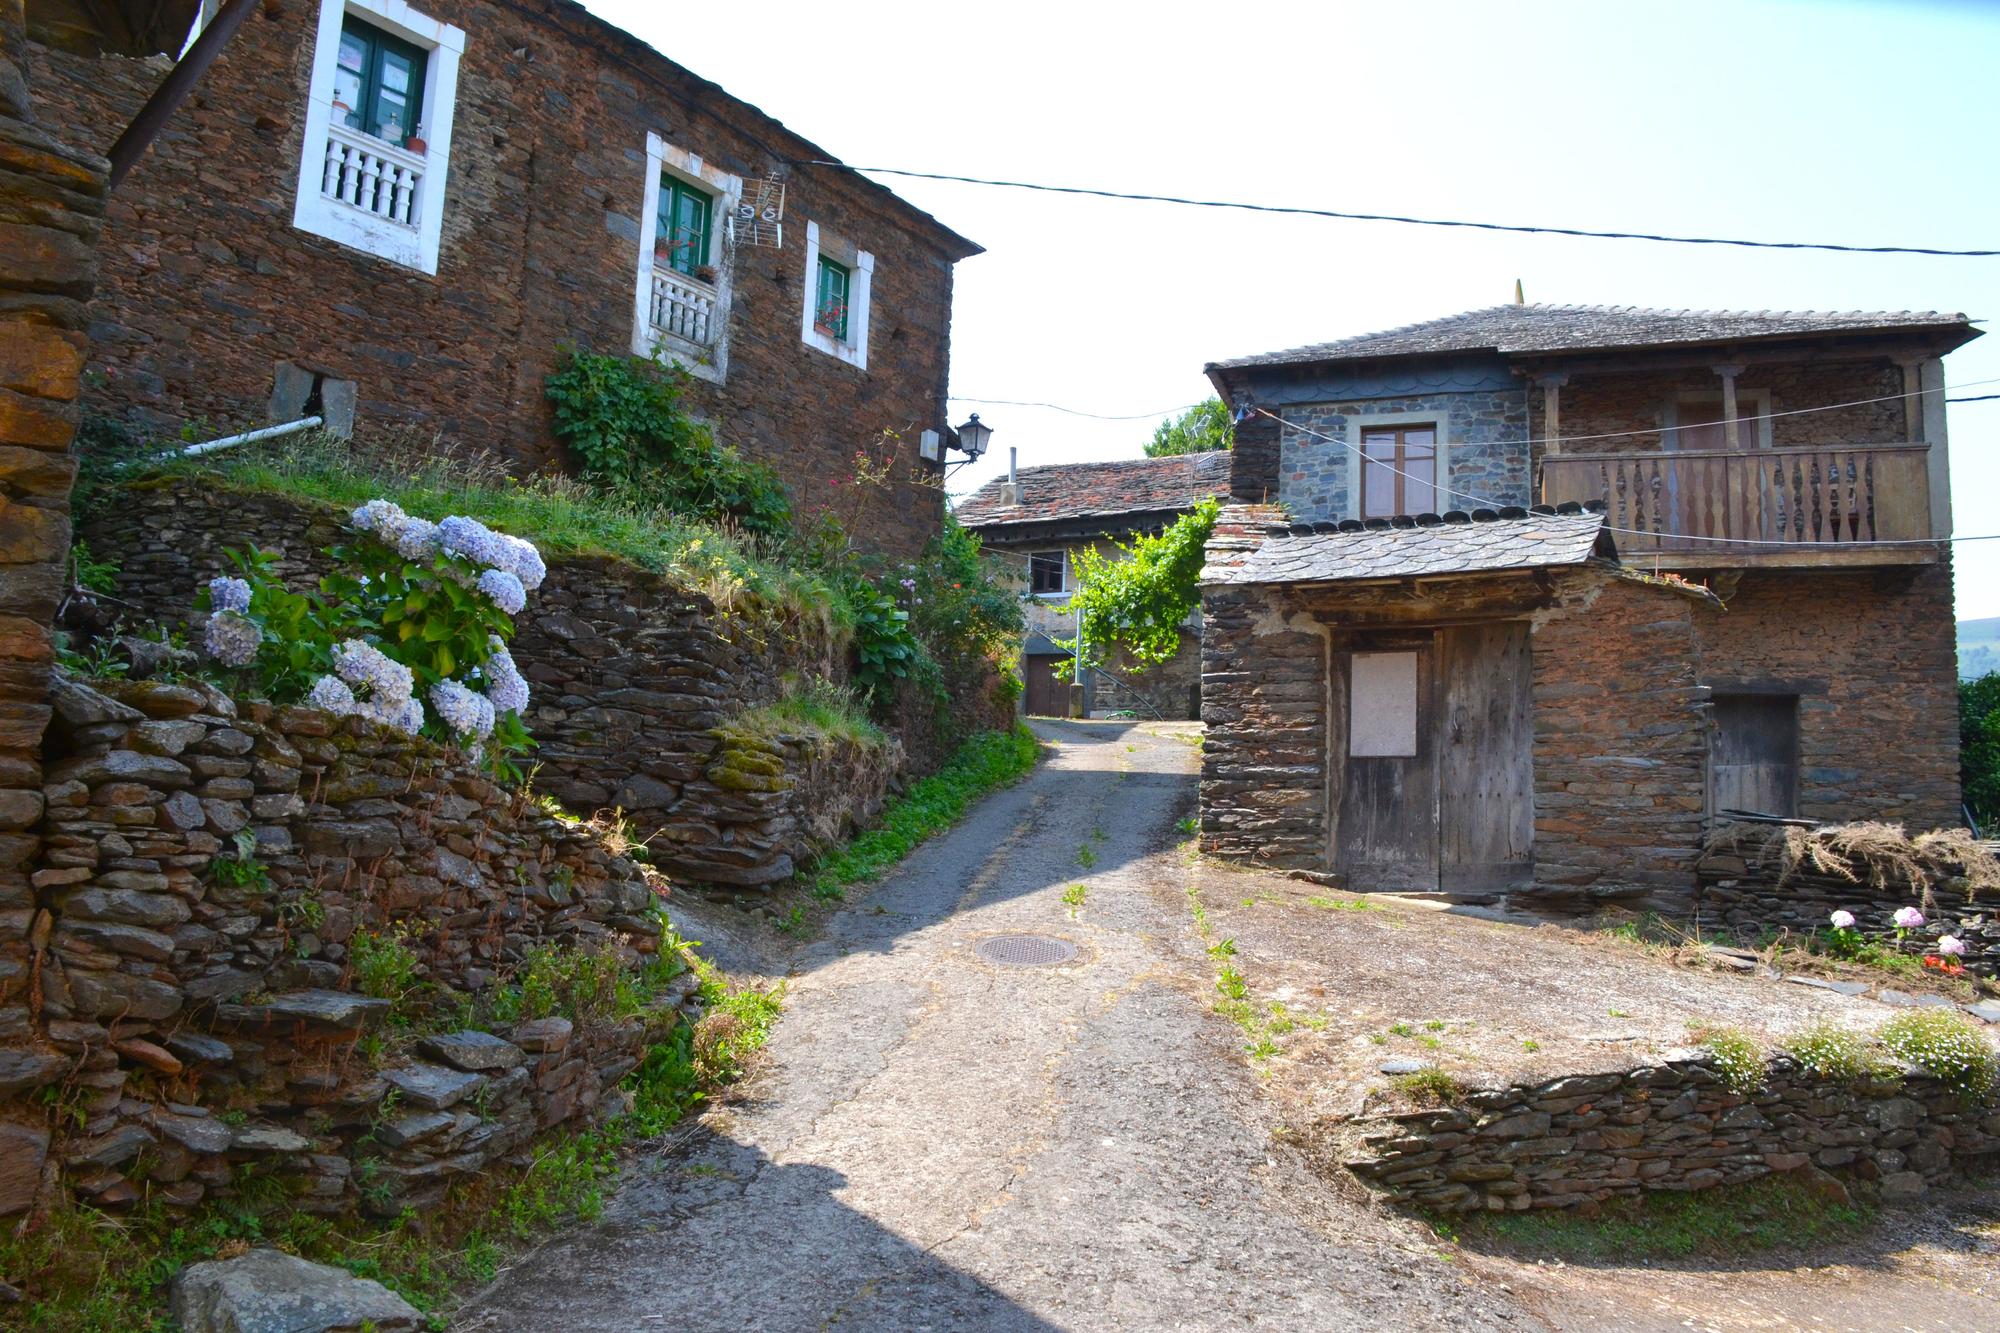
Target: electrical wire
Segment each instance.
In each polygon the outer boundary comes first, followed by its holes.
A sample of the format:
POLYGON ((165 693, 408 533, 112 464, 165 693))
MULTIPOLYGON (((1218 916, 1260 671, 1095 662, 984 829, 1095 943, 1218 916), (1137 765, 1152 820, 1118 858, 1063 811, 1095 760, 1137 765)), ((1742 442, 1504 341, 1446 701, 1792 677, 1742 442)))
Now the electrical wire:
POLYGON ((1187 404, 1154 412, 1128 415, 1108 415, 1084 411, 1046 402, 1022 400, 1007 400, 955 395, 951 395, 948 401, 986 405, 998 405, 1043 408, 1075 416, 1108 421, 1128 421, 1154 419, 1189 410, 1199 404, 1187 404))
POLYGON ((1873 254, 1901 254, 1964 258, 2000 256, 2000 250, 1757 240, 1602 230, 1354 212, 1305 207, 1204 199, 1073 186, 1065 186, 872 166, 860 166, 824 159, 793 159, 793 165, 833 168, 863 174, 886 175, 1032 191, 1209 208, 1434 227, 1600 239, 1635 240, 1676 244, 1873 254))
MULTIPOLYGON (((1291 423, 1263 408, 1253 408, 1254 412, 1299 432, 1324 441, 1341 445, 1358 456, 1365 465, 1381 468, 1396 475, 1454 497, 1477 501, 1481 507, 1496 509, 1514 507, 1500 501, 1445 486, 1432 479, 1420 478, 1391 464, 1369 458, 1360 447, 1346 440, 1291 423)), ((1670 534, 1676 540, 1706 541, 1735 546, 1772 546, 1787 549, 1849 549, 1861 543, 1794 541, 1703 536, 1694 534, 1670 534)), ((1873 547, 1906 546, 1935 546, 1941 542, 1952 543, 2000 539, 2000 533, 1925 539, 1895 539, 1865 543, 1873 547)), ((1645 530, 1619 527, 1606 522, 1603 530, 1624 535, 1658 538, 1662 534, 1645 530)))

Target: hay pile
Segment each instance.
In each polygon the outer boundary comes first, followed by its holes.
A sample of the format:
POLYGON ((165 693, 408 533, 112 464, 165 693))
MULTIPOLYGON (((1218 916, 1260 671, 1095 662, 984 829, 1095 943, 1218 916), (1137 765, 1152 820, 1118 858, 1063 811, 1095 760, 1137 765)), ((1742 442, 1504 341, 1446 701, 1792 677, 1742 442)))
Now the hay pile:
POLYGON ((1848 884, 1865 884, 1878 894, 1906 894, 1918 898, 1926 908, 1933 907, 1938 890, 1961 893, 1968 902, 1979 894, 2000 892, 2000 858, 1964 829, 1933 830, 1910 836, 1899 824, 1860 822, 1811 828, 1750 823, 1726 823, 1713 827, 1703 848, 1704 862, 1712 857, 1740 858, 1746 865, 1776 871, 1778 888, 1806 876, 1848 884))

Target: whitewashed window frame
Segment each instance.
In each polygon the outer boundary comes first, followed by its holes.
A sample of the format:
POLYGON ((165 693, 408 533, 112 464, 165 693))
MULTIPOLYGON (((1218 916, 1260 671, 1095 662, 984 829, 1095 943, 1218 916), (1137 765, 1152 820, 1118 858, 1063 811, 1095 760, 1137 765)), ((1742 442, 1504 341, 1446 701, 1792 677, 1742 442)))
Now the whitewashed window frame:
MULTIPOLYGON (((807 221, 805 272, 803 284, 802 340, 808 345, 862 371, 867 370, 872 278, 875 259, 871 252, 857 249, 850 269, 847 339, 837 339, 815 327, 819 264, 822 248, 821 232, 816 221, 807 221)), ((843 256, 829 255, 838 262, 846 262, 843 256)))
POLYGON ((295 228, 432 276, 438 272, 449 172, 458 70, 467 37, 463 30, 417 11, 402 0, 321 0, 311 71, 293 220, 295 228), (322 190, 336 69, 343 21, 349 14, 429 52, 420 125, 426 138, 425 169, 418 195, 415 227, 397 224, 325 195, 322 190))
POLYGON ((660 351, 697 378, 720 384, 726 379, 730 336, 730 311, 733 293, 733 267, 722 252, 729 220, 740 204, 744 190, 743 178, 713 166, 701 157, 649 131, 646 137, 646 173, 639 230, 634 316, 633 352, 647 358, 660 351), (662 176, 668 174, 711 195, 709 256, 706 262, 716 270, 712 344, 705 348, 652 326, 651 303, 656 261, 655 250, 662 176))

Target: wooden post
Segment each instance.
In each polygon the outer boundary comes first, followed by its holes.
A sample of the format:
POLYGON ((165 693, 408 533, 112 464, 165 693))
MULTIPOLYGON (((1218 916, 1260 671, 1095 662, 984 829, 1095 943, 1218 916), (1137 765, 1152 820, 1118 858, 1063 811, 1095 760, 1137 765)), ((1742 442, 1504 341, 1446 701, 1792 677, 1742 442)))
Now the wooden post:
POLYGON ((1739 364, 1717 365, 1713 369, 1722 379, 1722 411, 1725 447, 1733 451, 1742 448, 1737 417, 1737 376, 1741 374, 1743 366, 1739 364))
POLYGON ((1545 451, 1549 453, 1560 453, 1560 388, 1567 383, 1570 375, 1566 372, 1541 374, 1537 381, 1544 390, 1545 438, 1545 451))
POLYGON ((1926 357, 1898 357, 1896 363, 1901 367, 1906 443, 1924 443, 1924 396, 1921 392, 1921 370, 1926 357))

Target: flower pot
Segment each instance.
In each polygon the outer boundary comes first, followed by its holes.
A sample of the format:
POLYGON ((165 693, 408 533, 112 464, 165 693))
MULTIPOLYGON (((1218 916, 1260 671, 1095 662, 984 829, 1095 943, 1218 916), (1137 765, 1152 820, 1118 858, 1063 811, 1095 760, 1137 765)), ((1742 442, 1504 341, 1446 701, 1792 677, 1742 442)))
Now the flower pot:
POLYGON ((691 276, 700 281, 713 284, 716 280, 717 274, 713 266, 704 264, 696 267, 691 276))
POLYGON ((407 151, 421 156, 425 154, 427 147, 427 141, 420 135, 412 135, 404 142, 404 147, 407 151))

